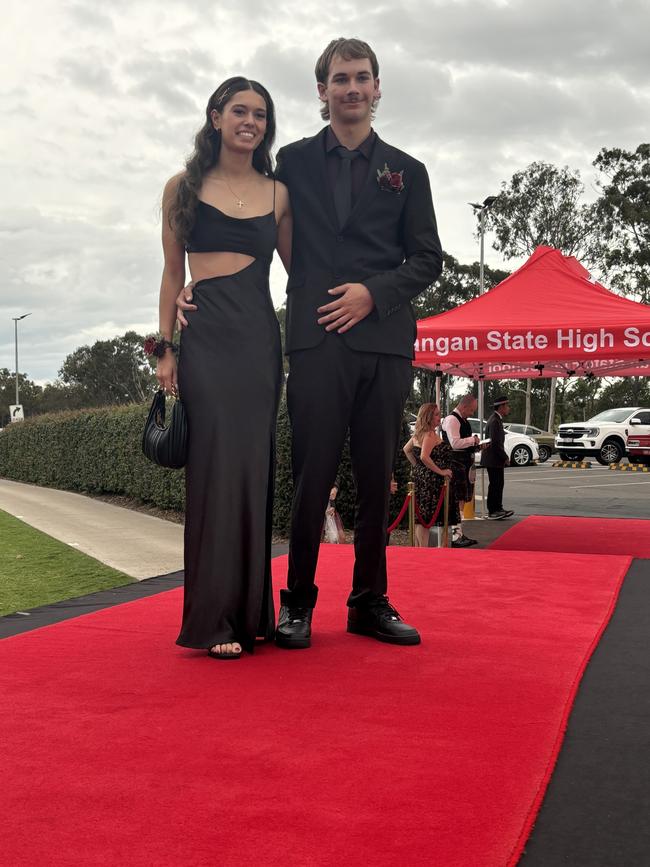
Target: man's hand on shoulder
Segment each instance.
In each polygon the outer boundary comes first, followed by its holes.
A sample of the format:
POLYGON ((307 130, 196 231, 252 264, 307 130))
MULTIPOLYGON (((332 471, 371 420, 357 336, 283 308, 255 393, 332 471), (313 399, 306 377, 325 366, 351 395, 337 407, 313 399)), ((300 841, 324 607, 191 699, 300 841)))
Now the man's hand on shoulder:
POLYGON ((184 315, 184 311, 194 311, 198 309, 197 306, 192 303, 193 295, 194 282, 191 281, 182 289, 176 299, 176 305, 177 309, 176 316, 177 323, 179 330, 190 325, 184 315))
POLYGON ((370 292, 365 285, 358 283, 345 283, 329 290, 329 294, 338 296, 334 301, 318 308, 317 312, 321 314, 317 324, 324 325, 326 331, 337 331, 343 333, 349 330, 369 315, 374 308, 374 301, 370 292))

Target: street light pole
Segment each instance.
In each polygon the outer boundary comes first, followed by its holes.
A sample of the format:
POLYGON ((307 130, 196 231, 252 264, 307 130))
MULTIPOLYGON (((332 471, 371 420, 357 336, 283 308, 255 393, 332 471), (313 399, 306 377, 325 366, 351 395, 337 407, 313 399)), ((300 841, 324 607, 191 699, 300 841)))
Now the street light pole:
POLYGON ((24 314, 18 317, 12 317, 15 325, 15 401, 16 405, 20 405, 19 396, 19 376, 18 353, 18 322, 32 314, 28 313, 29 314, 24 314))
MULTIPOLYGON (((496 200, 496 196, 489 196, 481 203, 468 203, 479 216, 480 263, 479 278, 479 295, 483 295, 485 290, 484 267, 484 247, 485 225, 485 213, 493 204, 496 200)), ((484 402, 484 386, 482 378, 479 382, 478 406, 480 434, 482 438, 483 432, 484 402)))
MULTIPOLYGON (((483 295, 485 290, 484 269, 484 247, 485 225, 485 215, 486 211, 496 200, 496 196, 489 196, 481 203, 469 203, 473 209, 475 214, 478 213, 479 217, 480 254, 479 287, 479 295, 483 295)), ((480 438, 483 439, 484 401, 484 383, 481 377, 478 384, 478 406, 480 438)), ((484 472, 481 470, 481 516, 483 519, 485 512, 485 497, 484 472)))

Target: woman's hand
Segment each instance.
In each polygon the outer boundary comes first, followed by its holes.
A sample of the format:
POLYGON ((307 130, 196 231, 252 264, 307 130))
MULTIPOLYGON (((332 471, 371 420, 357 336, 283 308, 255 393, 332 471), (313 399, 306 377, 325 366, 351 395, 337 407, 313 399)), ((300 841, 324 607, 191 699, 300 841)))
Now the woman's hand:
POLYGON ((190 310, 194 311, 198 309, 196 305, 192 304, 193 294, 194 282, 190 281, 180 292, 176 300, 176 306, 177 308, 176 317, 179 329, 180 331, 184 327, 188 327, 189 324, 184 315, 184 311, 190 310))
POLYGON ((441 470, 439 474, 444 478, 448 478, 451 479, 453 475, 453 473, 451 469, 443 469, 445 470, 441 470))
POLYGON ((156 370, 156 377, 160 386, 168 394, 173 394, 175 397, 177 393, 177 365, 176 358, 172 350, 168 349, 163 357, 158 359, 156 370))

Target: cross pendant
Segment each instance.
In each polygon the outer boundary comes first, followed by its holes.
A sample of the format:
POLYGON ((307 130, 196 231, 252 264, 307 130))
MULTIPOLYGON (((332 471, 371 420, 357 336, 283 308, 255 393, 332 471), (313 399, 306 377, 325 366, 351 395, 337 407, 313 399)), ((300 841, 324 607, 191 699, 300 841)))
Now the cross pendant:
POLYGON ((240 210, 244 205, 244 202, 238 199, 237 201, 237 205, 240 210))

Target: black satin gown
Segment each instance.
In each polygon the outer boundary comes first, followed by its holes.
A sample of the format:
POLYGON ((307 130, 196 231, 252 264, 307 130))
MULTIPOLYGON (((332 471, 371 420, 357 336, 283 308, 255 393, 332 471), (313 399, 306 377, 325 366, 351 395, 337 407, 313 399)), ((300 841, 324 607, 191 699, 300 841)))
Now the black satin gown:
POLYGON ((256 260, 235 274, 198 281, 194 288, 194 301, 198 309, 185 314, 190 326, 182 332, 178 371, 179 392, 188 416, 189 451, 186 469, 185 572, 183 620, 177 644, 199 649, 236 640, 251 652, 257 637, 271 639, 274 633, 274 611, 271 582, 271 532, 274 474, 275 425, 282 379, 281 335, 269 291, 269 269, 276 242, 277 228, 274 213, 247 219, 235 219, 200 202, 196 228, 203 237, 203 250, 198 242, 190 251, 205 251, 209 239, 209 249, 246 253, 256 260))

